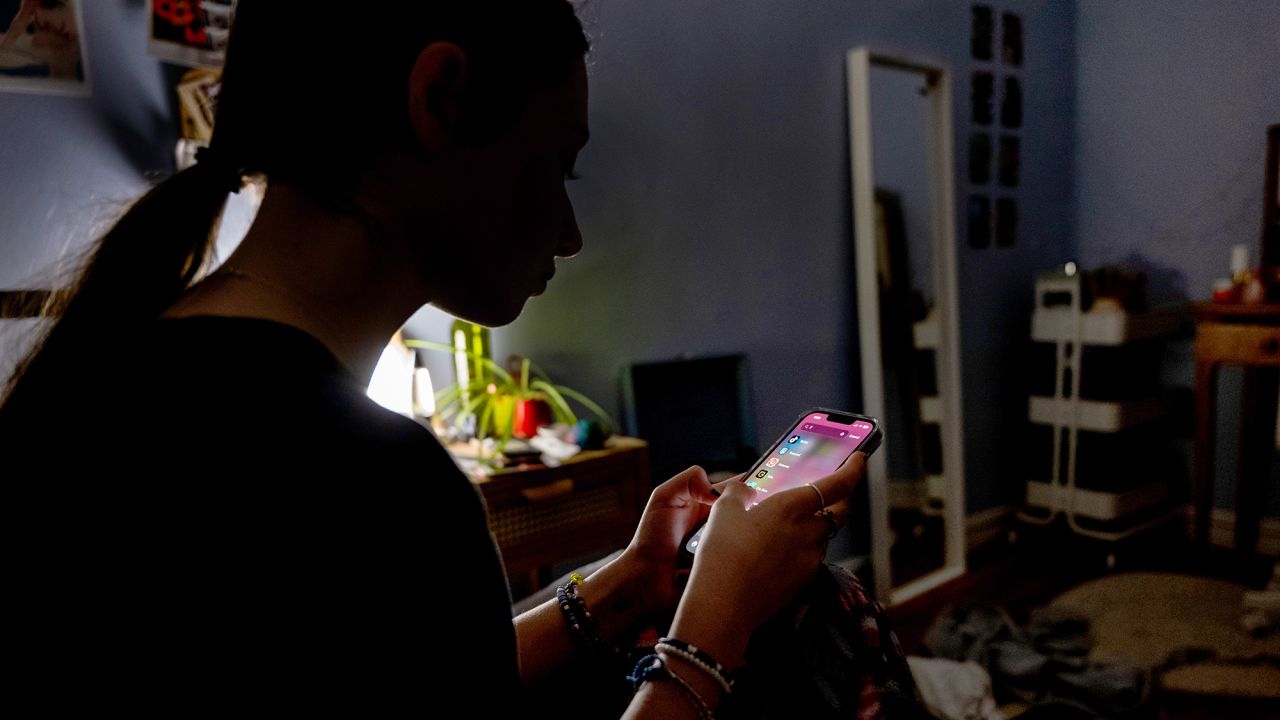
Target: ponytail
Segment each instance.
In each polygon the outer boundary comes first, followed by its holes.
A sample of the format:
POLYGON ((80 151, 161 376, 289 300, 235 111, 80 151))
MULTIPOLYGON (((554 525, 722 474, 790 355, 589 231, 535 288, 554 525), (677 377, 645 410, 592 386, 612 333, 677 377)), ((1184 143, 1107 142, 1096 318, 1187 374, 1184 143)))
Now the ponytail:
POLYGON ((49 394, 79 354, 157 317, 187 289, 206 263, 229 190, 238 188, 241 174, 227 165, 202 156, 202 161, 155 186, 134 204, 95 245, 71 287, 54 292, 44 313, 57 319, 32 351, 19 363, 0 397, 0 421, 31 420, 36 412, 66 411, 51 406, 49 394))

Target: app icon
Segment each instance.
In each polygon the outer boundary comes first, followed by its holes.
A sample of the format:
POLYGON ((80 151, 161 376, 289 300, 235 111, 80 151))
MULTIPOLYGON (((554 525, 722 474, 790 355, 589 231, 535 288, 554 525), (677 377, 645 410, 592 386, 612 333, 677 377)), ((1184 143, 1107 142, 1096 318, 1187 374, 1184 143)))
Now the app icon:
POLYGON ((800 439, 800 435, 794 435, 788 439, 788 444, 793 444, 797 443, 800 439))
POLYGON ((780 455, 784 455, 788 453, 789 452, 788 448, 782 447, 784 448, 779 448, 778 453, 780 455))
MULTIPOLYGON (((762 470, 757 473, 755 477, 758 478, 763 478, 767 476, 768 475, 768 471, 766 470, 762 470)), ((750 484, 754 485, 754 483, 750 484)))
POLYGON ((778 464, 780 458, 770 458, 766 463, 766 467, 772 467, 778 464))

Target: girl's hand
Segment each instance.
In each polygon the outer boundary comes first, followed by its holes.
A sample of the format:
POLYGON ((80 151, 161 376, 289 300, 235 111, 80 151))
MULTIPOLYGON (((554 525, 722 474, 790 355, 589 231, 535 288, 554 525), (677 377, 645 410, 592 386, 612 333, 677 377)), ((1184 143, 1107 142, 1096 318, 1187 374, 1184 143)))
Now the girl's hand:
POLYGON ((843 526, 849 511, 849 497, 865 475, 866 455, 857 452, 835 473, 813 482, 814 487, 802 486, 772 495, 752 508, 758 493, 739 481, 716 486, 724 492, 712 507, 687 587, 671 629, 672 636, 706 649, 725 666, 739 665, 750 633, 788 602, 809 582, 824 560, 831 523, 818 511, 829 510, 835 524, 843 526))
MULTIPOLYGON (((710 504, 716 499, 705 472, 700 467, 692 467, 654 489, 632 541, 620 556, 594 572, 579 585, 578 592, 598 626, 600 637, 623 646, 634 640, 635 633, 660 614, 670 617, 679 600, 682 583, 678 582, 680 553, 683 539, 708 516, 710 504)), ((555 600, 550 600, 516 619, 521 675, 527 684, 547 677, 559 666, 580 651, 566 629, 561 609, 555 600)))
POLYGON ((679 566, 685 538, 707 519, 711 505, 716 499, 706 473, 701 467, 693 466, 655 488, 642 515, 634 537, 618 562, 626 564, 640 578, 636 585, 639 595, 636 611, 646 617, 663 613, 670 614, 679 602, 687 567, 679 566))

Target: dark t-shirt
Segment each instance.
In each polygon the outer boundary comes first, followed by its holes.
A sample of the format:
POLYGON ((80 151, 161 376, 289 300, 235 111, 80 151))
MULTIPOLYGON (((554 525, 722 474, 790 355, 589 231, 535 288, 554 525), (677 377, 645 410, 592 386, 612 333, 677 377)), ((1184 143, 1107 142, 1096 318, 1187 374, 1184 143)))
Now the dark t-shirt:
POLYGON ((238 712, 358 709, 363 714, 463 707, 481 716, 502 715, 519 687, 508 589, 478 493, 427 429, 370 402, 354 376, 315 338, 290 326, 259 319, 199 317, 159 320, 107 347, 85 347, 83 362, 45 393, 37 417, 0 429, 0 533, 0 706, 32 699, 51 712, 65 704, 98 706, 128 713, 180 715, 209 708, 238 712))

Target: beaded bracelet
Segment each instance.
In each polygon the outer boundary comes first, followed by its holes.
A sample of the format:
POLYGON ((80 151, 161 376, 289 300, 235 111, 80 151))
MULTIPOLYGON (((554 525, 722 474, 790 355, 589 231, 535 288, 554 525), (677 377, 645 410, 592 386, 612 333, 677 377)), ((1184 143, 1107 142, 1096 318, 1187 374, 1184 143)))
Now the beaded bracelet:
POLYGON ((686 680, 670 669, 659 655, 652 654, 644 657, 637 664, 632 674, 627 679, 632 682, 634 690, 638 691, 645 682, 656 679, 671 679, 694 705, 701 720, 714 720, 715 715, 703 697, 686 680))
POLYGON ((610 657, 621 656, 621 650, 599 636, 598 624, 588 610, 585 602, 578 593, 578 588, 584 581, 581 575, 575 573, 570 576, 570 582, 557 588, 557 601, 564 616, 568 629, 576 644, 591 654, 610 657))
POLYGON ((733 680, 727 670, 709 655, 695 646, 675 638, 665 637, 659 640, 654 649, 669 652, 688 661, 715 679, 727 695, 733 692, 733 680))

